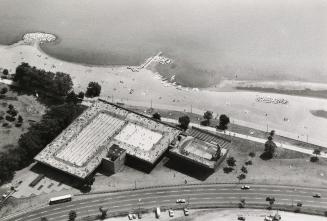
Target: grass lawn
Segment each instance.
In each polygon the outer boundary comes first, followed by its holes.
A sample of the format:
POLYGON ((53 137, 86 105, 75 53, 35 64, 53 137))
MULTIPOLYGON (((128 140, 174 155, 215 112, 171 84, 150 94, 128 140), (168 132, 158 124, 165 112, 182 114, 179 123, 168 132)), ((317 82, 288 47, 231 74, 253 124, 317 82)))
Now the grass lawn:
MULTIPOLYGON (((149 108, 130 106, 125 106, 137 112, 145 114, 151 115, 156 112, 160 113, 161 117, 174 119, 178 120, 178 118, 184 115, 189 116, 192 123, 200 124, 204 120, 203 116, 196 114, 188 112, 173 111, 169 110, 157 109, 153 109, 152 112, 149 108)), ((266 131, 263 131, 243 126, 231 123, 228 126, 228 130, 237 133, 243 134, 260 138, 266 139, 269 135, 266 131)), ((277 134, 275 134, 274 139, 275 141, 287 144, 299 146, 310 150, 319 149, 322 151, 327 151, 325 148, 319 146, 296 140, 280 136, 277 134)), ((219 116, 212 116, 215 118, 210 121, 210 127, 214 127, 219 124, 219 116)))
MULTIPOLYGON (((22 134, 26 132, 31 123, 40 121, 46 109, 45 106, 41 105, 33 96, 22 95, 18 95, 14 92, 9 89, 4 98, 0 98, 0 116, 4 117, 8 115, 6 112, 8 111, 8 107, 10 104, 14 106, 18 113, 14 122, 10 122, 5 119, 0 120, 0 151, 5 151, 16 146, 19 138, 22 134), (22 126, 18 127, 14 126, 17 121, 18 115, 22 116, 23 120, 22 126), (3 125, 8 122, 8 126, 3 125)), ((6 85, 0 83, 0 88, 7 87, 6 85)))

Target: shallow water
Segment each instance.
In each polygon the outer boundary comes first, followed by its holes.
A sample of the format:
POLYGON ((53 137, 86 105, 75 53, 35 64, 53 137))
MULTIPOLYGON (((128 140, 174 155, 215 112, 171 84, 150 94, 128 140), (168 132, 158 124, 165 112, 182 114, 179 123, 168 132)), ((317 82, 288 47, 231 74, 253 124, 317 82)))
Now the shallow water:
POLYGON ((60 39, 59 43, 41 46, 46 53, 64 60, 90 64, 111 65, 133 65, 142 63, 146 58, 161 51, 175 60, 175 64, 170 67, 157 68, 166 76, 176 75, 176 81, 184 85, 203 87, 218 83, 221 79, 258 80, 293 80, 327 82, 327 44, 325 40, 327 36, 327 2, 323 0, 304 1, 282 0, 255 1, 251 0, 240 1, 206 0, 155 0, 86 0, 82 1, 72 0, 0 0, 0 43, 9 44, 18 40, 22 34, 27 32, 42 31, 56 34, 60 39))

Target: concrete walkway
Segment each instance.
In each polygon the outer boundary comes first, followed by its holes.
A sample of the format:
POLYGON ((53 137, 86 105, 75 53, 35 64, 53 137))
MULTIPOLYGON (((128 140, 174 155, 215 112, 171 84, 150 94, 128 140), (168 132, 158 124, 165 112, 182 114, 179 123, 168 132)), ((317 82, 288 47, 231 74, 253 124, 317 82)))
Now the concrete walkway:
MULTIPOLYGON (((264 144, 267 140, 265 139, 255 137, 229 131, 226 130, 225 132, 219 131, 212 127, 210 127, 202 126, 198 124, 190 123, 189 126, 200 128, 214 133, 230 135, 230 136, 239 138, 264 144)), ((311 155, 313 155, 313 150, 311 150, 292 145, 281 143, 283 142, 275 142, 278 147, 295 151, 311 155)), ((161 120, 165 122, 178 124, 178 121, 174 119, 165 118, 161 118, 161 120)), ((327 154, 325 152, 321 152, 320 157, 325 158, 327 158, 327 154)))

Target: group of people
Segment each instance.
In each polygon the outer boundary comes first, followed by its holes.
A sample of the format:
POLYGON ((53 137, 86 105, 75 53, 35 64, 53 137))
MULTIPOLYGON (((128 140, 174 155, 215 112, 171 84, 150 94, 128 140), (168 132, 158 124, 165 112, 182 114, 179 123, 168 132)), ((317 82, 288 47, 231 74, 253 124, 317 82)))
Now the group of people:
POLYGON ((257 97, 256 100, 258 102, 270 103, 277 104, 288 104, 288 100, 287 100, 283 98, 273 98, 269 96, 265 97, 261 96, 259 97, 257 97))

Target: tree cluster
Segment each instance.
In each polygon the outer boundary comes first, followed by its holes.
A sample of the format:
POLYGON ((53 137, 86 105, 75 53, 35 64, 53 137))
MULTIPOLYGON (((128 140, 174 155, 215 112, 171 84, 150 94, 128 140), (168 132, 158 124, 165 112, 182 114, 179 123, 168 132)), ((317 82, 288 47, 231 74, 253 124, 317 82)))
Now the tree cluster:
POLYGON ((32 67, 27 63, 23 63, 16 68, 16 72, 13 80, 19 85, 20 89, 30 92, 35 92, 42 93, 46 95, 54 96, 59 97, 66 96, 72 89, 73 83, 71 78, 68 74, 60 72, 55 73, 43 70, 37 69, 36 67, 32 67))
MULTIPOLYGON (((0 183, 3 183, 9 180, 13 177, 14 171, 22 168, 26 166, 33 161, 34 156, 38 153, 67 127, 75 118, 81 114, 84 109, 84 107, 70 103, 66 103, 58 106, 54 106, 50 108, 39 123, 32 125, 27 133, 22 134, 18 142, 18 147, 7 152, 0 153, 0 183)), ((18 121, 22 121, 22 119, 18 119, 18 121)))

